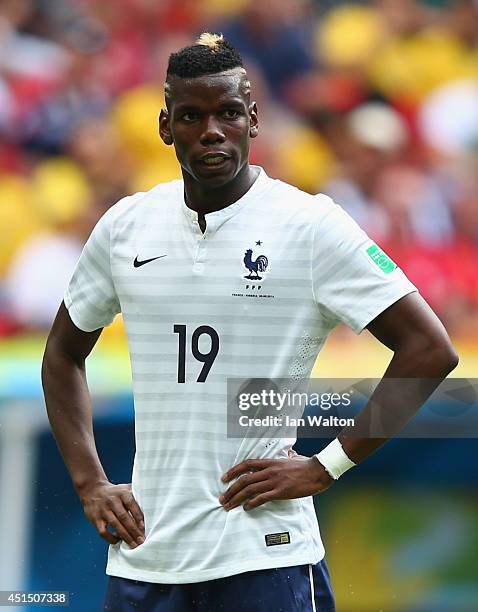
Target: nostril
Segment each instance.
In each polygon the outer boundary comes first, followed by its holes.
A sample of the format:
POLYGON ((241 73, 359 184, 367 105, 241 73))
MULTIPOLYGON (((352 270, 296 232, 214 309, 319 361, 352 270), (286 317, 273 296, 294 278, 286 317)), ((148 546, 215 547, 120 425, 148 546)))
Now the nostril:
POLYGON ((218 131, 209 131, 204 133, 203 134, 200 140, 202 145, 203 144, 209 144, 219 142, 224 142, 225 140, 225 135, 218 131))

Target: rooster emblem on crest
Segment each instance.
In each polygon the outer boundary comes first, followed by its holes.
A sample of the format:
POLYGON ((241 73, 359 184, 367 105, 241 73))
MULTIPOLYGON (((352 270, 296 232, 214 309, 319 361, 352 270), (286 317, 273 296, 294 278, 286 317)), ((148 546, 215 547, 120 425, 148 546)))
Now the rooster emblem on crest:
POLYGON ((262 277, 257 273, 266 271, 269 264, 268 259, 265 255, 259 255, 254 261, 252 258, 253 249, 247 249, 243 261, 245 266, 249 272, 249 274, 243 277, 250 280, 262 280, 262 277))

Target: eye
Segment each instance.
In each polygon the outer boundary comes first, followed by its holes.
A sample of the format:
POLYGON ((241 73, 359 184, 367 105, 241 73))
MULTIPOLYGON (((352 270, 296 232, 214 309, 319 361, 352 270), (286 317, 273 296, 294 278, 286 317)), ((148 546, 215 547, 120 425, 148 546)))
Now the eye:
POLYGON ((198 119, 198 113, 192 112, 186 112, 188 113, 184 113, 181 117, 181 120, 187 123, 189 123, 193 122, 198 119))
POLYGON ((227 109, 222 112, 224 118, 229 120, 233 120, 238 118, 241 114, 242 113, 238 110, 234 109, 227 109))

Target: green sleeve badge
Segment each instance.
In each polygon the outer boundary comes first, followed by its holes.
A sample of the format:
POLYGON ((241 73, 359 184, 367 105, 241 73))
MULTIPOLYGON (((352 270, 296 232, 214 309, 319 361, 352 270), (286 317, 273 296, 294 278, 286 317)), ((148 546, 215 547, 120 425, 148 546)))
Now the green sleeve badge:
POLYGON ((397 266, 390 257, 375 244, 373 244, 366 250, 367 254, 376 265, 386 274, 388 274, 395 270, 397 266))

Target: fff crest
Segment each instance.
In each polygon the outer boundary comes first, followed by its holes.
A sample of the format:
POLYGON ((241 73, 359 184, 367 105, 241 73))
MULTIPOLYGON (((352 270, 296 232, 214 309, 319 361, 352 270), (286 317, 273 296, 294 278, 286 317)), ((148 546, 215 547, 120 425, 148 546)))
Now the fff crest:
MULTIPOLYGON (((265 273, 269 265, 268 258, 264 254, 254 255, 253 249, 247 249, 244 256, 243 261, 244 266, 248 272, 248 274, 244 275, 245 279, 253 281, 259 281, 263 279, 263 276, 259 275, 265 273)), ((260 247, 261 241, 258 241, 257 243, 260 247)))

